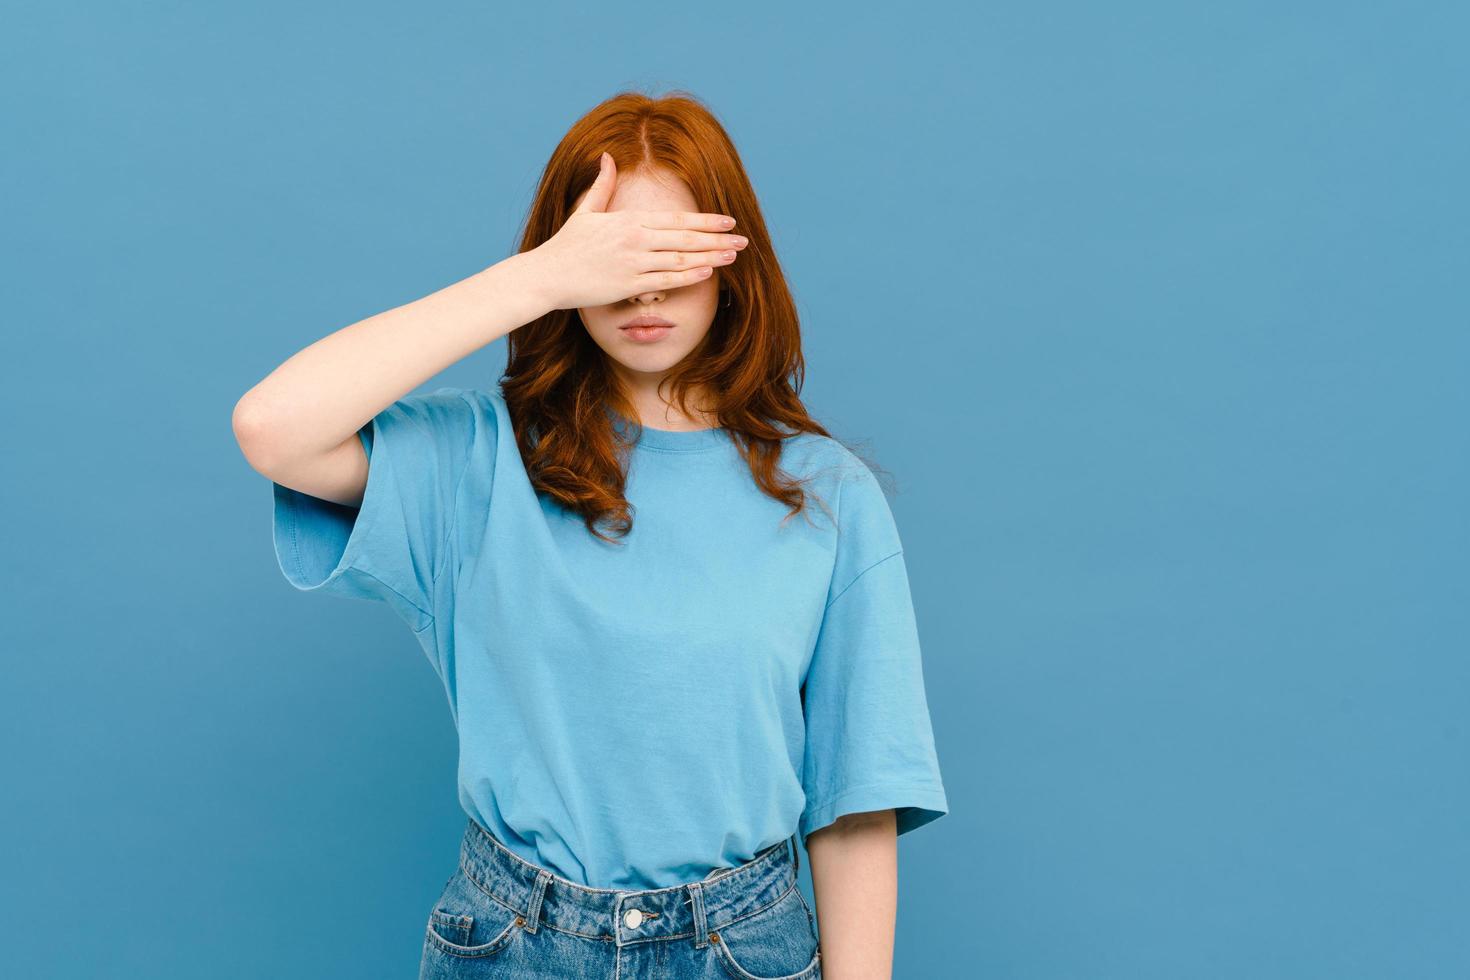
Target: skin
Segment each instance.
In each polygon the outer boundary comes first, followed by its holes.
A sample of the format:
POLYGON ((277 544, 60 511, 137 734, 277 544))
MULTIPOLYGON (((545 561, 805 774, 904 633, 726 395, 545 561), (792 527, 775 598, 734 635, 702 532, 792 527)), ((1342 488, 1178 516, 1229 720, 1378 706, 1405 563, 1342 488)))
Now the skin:
POLYGON ((616 352, 610 363, 628 380, 642 420, 654 427, 706 428, 712 421, 671 416, 656 394, 656 379, 708 331, 718 287, 708 285, 717 266, 729 264, 748 241, 733 232, 734 216, 680 210, 633 208, 640 199, 693 204, 689 196, 668 198, 666 182, 656 184, 664 190, 634 187, 617 200, 617 211, 604 211, 615 193, 616 173, 611 156, 603 153, 598 178, 554 236, 534 249, 513 255, 422 298, 379 313, 331 333, 291 356, 240 398, 231 417, 235 437, 251 468, 286 487, 354 508, 361 505, 370 463, 355 433, 374 416, 466 356, 554 310, 578 309, 599 344, 616 352), (615 325, 650 307, 677 324, 676 337, 651 346, 660 350, 627 351, 628 340, 616 335, 615 325))
MULTIPOLYGON (((231 420, 236 440, 252 469, 284 486, 351 507, 361 506, 370 465, 356 432, 377 414, 466 356, 553 310, 574 309, 628 391, 643 423, 652 428, 700 430, 719 423, 698 410, 700 392, 691 392, 692 417, 683 416, 659 396, 658 382, 705 337, 714 318, 719 292, 717 267, 731 263, 747 241, 733 233, 733 217, 697 212, 688 187, 664 174, 637 174, 619 182, 611 157, 604 154, 599 177, 555 236, 535 249, 511 256, 431 294, 344 327, 299 350, 243 395, 231 420), (669 336, 653 344, 636 344, 617 332, 618 325, 648 310, 677 324, 669 336)), ((826 980, 890 978, 897 896, 896 834, 892 810, 845 816, 807 837, 826 980)))
POLYGON ((824 980, 891 980, 897 908, 897 833, 895 811, 888 809, 846 815, 807 836, 806 843, 818 921, 824 980))
MULTIPOLYGON (((643 423, 651 428, 674 430, 701 429, 719 425, 718 419, 700 408, 702 392, 691 390, 690 406, 696 413, 689 417, 665 401, 658 388, 670 369, 696 349, 709 331, 720 300, 721 274, 718 269, 703 281, 671 289, 650 289, 613 303, 576 308, 588 334, 607 357, 608 364, 632 400, 643 423), (618 327, 644 312, 658 315, 676 324, 667 335, 653 342, 631 341, 618 327)), ((683 181, 667 171, 635 172, 621 177, 612 166, 611 185, 603 211, 610 213, 633 211, 698 212, 694 195, 683 181)), ((576 199, 579 207, 593 197, 600 188, 590 188, 576 199)), ((731 262, 739 250, 730 251, 731 262)))

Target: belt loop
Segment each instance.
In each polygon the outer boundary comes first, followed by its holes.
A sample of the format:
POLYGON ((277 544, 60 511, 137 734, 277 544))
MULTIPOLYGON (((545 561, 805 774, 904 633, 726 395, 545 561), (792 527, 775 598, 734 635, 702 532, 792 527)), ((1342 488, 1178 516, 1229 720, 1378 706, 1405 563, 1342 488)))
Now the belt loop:
POLYGON ((794 869, 799 879, 800 859, 800 846, 797 833, 793 833, 791 840, 792 851, 793 855, 794 869))
POLYGON ((538 929, 544 897, 551 879, 551 874, 543 869, 538 871, 536 880, 531 889, 531 893, 525 914, 527 931, 534 934, 538 929))
POLYGON ((704 902, 703 887, 701 883, 689 883, 687 887, 689 898, 693 915, 694 945, 696 949, 703 949, 708 943, 708 932, 704 902))

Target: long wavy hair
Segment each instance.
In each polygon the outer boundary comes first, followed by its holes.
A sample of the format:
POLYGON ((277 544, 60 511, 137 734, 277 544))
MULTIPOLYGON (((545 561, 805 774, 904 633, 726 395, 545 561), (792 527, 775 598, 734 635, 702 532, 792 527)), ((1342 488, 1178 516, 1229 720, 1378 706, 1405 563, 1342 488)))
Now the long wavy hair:
MULTIPOLYGON (((698 99, 680 90, 660 98, 624 91, 599 104, 572 125, 545 165, 518 250, 525 253, 551 238, 571 214, 577 197, 595 181, 602 151, 611 153, 620 176, 657 169, 678 176, 691 190, 699 211, 730 214, 749 241, 738 262, 720 269, 726 294, 702 343, 668 372, 669 400, 686 413, 690 390, 703 390, 711 400, 706 407, 730 433, 761 491, 789 507, 783 522, 804 511, 815 494, 779 467, 782 441, 803 432, 832 436, 809 415, 799 396, 805 370, 796 305, 777 262, 756 196, 726 129, 698 99)), ((632 529, 632 514, 624 493, 626 452, 642 428, 633 405, 575 310, 554 310, 508 334, 508 359, 501 385, 532 486, 582 517, 590 533, 613 543, 600 524, 622 537, 632 529), (611 412, 627 420, 620 435, 611 412)))

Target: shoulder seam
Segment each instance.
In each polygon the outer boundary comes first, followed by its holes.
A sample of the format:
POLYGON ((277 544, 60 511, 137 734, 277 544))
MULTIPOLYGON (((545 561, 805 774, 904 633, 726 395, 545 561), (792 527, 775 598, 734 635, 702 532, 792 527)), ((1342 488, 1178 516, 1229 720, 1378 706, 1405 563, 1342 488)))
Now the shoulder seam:
POLYGON ((827 603, 823 610, 829 609, 844 595, 864 576, 870 571, 880 565, 902 554, 904 550, 901 548, 871 563, 862 570, 827 603))

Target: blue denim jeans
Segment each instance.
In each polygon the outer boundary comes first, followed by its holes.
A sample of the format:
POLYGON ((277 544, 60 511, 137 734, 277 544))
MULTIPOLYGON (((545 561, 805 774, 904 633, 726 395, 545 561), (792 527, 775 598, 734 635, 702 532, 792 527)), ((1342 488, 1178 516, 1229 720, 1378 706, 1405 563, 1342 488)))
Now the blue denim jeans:
POLYGON ((715 870, 703 880, 655 890, 596 889, 574 883, 515 855, 471 818, 461 842, 459 867, 446 883, 428 918, 419 980, 462 978, 584 978, 591 980, 688 980, 817 980, 822 976, 815 919, 797 884, 798 859, 795 838, 770 846, 739 867, 715 870))

